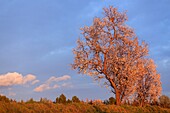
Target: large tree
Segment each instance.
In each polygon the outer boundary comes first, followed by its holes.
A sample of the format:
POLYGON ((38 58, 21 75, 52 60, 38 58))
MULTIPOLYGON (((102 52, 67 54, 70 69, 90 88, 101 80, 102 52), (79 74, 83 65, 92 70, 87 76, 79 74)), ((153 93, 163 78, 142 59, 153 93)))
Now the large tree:
POLYGON ((79 73, 86 74, 95 78, 96 80, 101 79, 105 79, 108 86, 110 86, 111 90, 115 95, 116 99, 116 104, 119 105, 136 91, 136 83, 139 72, 139 64, 141 60, 145 58, 148 54, 147 44, 143 42, 139 45, 138 39, 135 34, 133 29, 127 26, 125 23, 127 19, 126 13, 122 13, 118 12, 117 8, 110 7, 108 8, 104 8, 104 18, 94 18, 93 23, 90 27, 86 26, 83 28, 81 28, 83 37, 77 41, 77 47, 72 50, 75 56, 74 61, 72 65, 73 69, 77 69, 79 73))

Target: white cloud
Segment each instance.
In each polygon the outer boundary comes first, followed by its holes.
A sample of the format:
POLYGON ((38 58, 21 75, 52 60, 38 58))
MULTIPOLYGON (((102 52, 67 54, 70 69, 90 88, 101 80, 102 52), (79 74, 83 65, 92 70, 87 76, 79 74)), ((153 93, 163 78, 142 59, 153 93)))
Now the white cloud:
POLYGON ((67 80, 71 78, 69 75, 65 75, 61 77, 53 77, 55 76, 50 77, 47 81, 49 83, 53 82, 57 82, 67 80))
POLYGON ((33 85, 39 82, 39 80, 34 80, 34 82, 33 80, 31 84, 33 85))
POLYGON ((34 91, 38 92, 42 92, 42 91, 51 89, 52 88, 48 85, 50 84, 43 84, 39 86, 34 89, 34 91))
POLYGON ((29 74, 23 77, 23 84, 28 83, 26 82, 30 82, 36 79, 36 76, 29 74))
POLYGON ((35 80, 36 80, 36 76, 29 74, 25 76, 21 76, 23 75, 16 72, 12 72, 14 73, 9 73, 1 75, 0 76, 0 86, 7 86, 20 85, 27 84, 27 83, 32 81, 35 80))
POLYGON ((39 86, 34 89, 35 92, 41 92, 45 90, 55 89, 61 87, 59 85, 55 84, 54 86, 50 86, 50 84, 43 84, 39 86))
MULTIPOLYGON (((65 75, 61 77, 55 77, 53 76, 48 79, 44 84, 42 84, 34 89, 35 92, 41 92, 45 90, 55 89, 60 87, 60 85, 56 84, 52 86, 49 85, 53 82, 57 82, 64 81, 72 78, 68 75, 65 75)), ((62 84, 61 87, 64 87, 62 84)))

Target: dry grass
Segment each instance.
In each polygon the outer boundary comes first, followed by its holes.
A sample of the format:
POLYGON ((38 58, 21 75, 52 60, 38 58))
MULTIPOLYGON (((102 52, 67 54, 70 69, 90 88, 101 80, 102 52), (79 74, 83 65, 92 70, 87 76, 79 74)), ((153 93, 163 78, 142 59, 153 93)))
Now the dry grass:
POLYGON ((30 103, 26 103, 8 102, 2 102, 1 100, 0 105, 0 113, 170 113, 170 109, 164 108, 162 108, 158 106, 150 106, 140 107, 125 105, 120 106, 112 105, 107 105, 103 104, 97 105, 93 105, 82 103, 77 103, 63 104, 45 103, 36 102, 30 103))

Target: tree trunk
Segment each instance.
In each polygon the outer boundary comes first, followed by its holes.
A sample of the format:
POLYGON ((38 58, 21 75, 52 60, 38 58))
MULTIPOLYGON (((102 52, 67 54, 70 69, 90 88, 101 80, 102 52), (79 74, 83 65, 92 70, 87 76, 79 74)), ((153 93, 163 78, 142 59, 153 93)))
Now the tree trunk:
POLYGON ((118 91, 116 91, 116 105, 121 105, 120 94, 120 92, 118 91))
POLYGON ((142 108, 144 105, 144 99, 142 99, 140 105, 142 108))
POLYGON ((116 105, 121 105, 120 92, 117 88, 115 84, 112 80, 113 79, 108 78, 110 79, 108 79, 107 75, 106 77, 109 81, 111 84, 112 88, 114 88, 116 96, 116 105))

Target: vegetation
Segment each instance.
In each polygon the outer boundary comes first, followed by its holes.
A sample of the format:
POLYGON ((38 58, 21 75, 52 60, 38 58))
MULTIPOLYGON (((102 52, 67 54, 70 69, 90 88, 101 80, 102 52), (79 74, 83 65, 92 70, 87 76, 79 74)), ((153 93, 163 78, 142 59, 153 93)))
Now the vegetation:
POLYGON ((143 42, 140 44, 132 28, 128 27, 125 23, 127 21, 127 17, 125 13, 118 12, 116 8, 111 7, 107 8, 104 8, 104 18, 95 18, 92 26, 82 28, 82 33, 84 38, 77 41, 78 45, 73 51, 75 55, 74 64, 71 64, 73 68, 78 70, 78 72, 89 75, 95 78, 95 80, 102 80, 106 85, 110 87, 115 96, 103 101, 101 100, 80 101, 80 100, 77 96, 73 96, 72 99, 67 99, 65 95, 63 94, 56 98, 56 101, 54 102, 45 98, 41 98, 40 101, 36 101, 32 98, 25 102, 22 99, 20 103, 9 99, 5 96, 0 96, 0 113, 119 113, 170 113, 170 98, 164 95, 160 96, 161 94, 162 86, 161 88, 160 76, 157 72, 156 67, 153 60, 147 57, 148 51, 147 44, 143 42))
POLYGON ((110 105, 115 104, 116 104, 116 102, 115 98, 111 97, 109 99, 109 104, 112 104, 110 105))
POLYGON ((170 108, 170 98, 168 96, 164 95, 163 95, 159 98, 160 102, 160 106, 163 107, 170 108))
MULTIPOLYGON (((65 103, 59 103, 53 102, 45 98, 41 98, 40 101, 36 101, 31 98, 31 99, 26 102, 20 101, 22 102, 17 102, 13 100, 8 99, 8 98, 4 96, 1 96, 0 95, 1 102, 0 100, 0 113, 119 113, 117 112, 122 113, 169 113, 170 111, 170 109, 166 108, 167 106, 162 107, 154 105, 147 105, 143 107, 138 106, 126 105, 125 104, 120 106, 118 106, 114 104, 115 100, 113 97, 109 98, 108 102, 110 103, 108 105, 104 104, 104 102, 100 103, 97 104, 92 101, 92 103, 85 102, 81 101, 75 102, 68 102, 62 101, 65 103), (4 97, 7 98, 2 100, 1 97, 4 98, 4 97), (6 101, 6 100, 7 99, 10 101, 6 101)), ((75 98, 79 100, 78 97, 74 96, 73 100, 69 100, 72 101, 75 99, 75 98)), ((167 105, 167 103, 163 103, 166 105, 167 105)), ((60 97, 62 97, 61 95, 60 97)), ((164 99, 164 96, 163 97, 164 99)))
POLYGON ((80 101, 78 97, 77 96, 73 96, 72 98, 72 102, 74 102, 79 103, 80 101))
POLYGON ((56 101, 56 103, 59 103, 66 104, 66 98, 64 94, 61 94, 59 98, 57 96, 56 101))
POLYGON ((134 32, 134 30, 126 25, 127 18, 126 13, 122 13, 118 12, 117 8, 113 8, 112 6, 108 8, 104 8, 104 18, 94 18, 93 24, 90 27, 86 26, 83 28, 81 28, 83 37, 77 41, 77 47, 73 49, 74 56, 74 63, 72 64, 72 68, 78 70, 78 73, 86 74, 95 78, 95 80, 104 80, 106 85, 110 87, 112 92, 115 94, 116 100, 116 104, 119 105, 125 103, 131 99, 131 101, 136 101, 139 105, 143 106, 148 103, 157 102, 159 97, 161 94, 162 86, 161 88, 160 76, 157 72, 156 67, 153 60, 148 58, 148 47, 145 42, 139 43, 138 39, 134 32))

